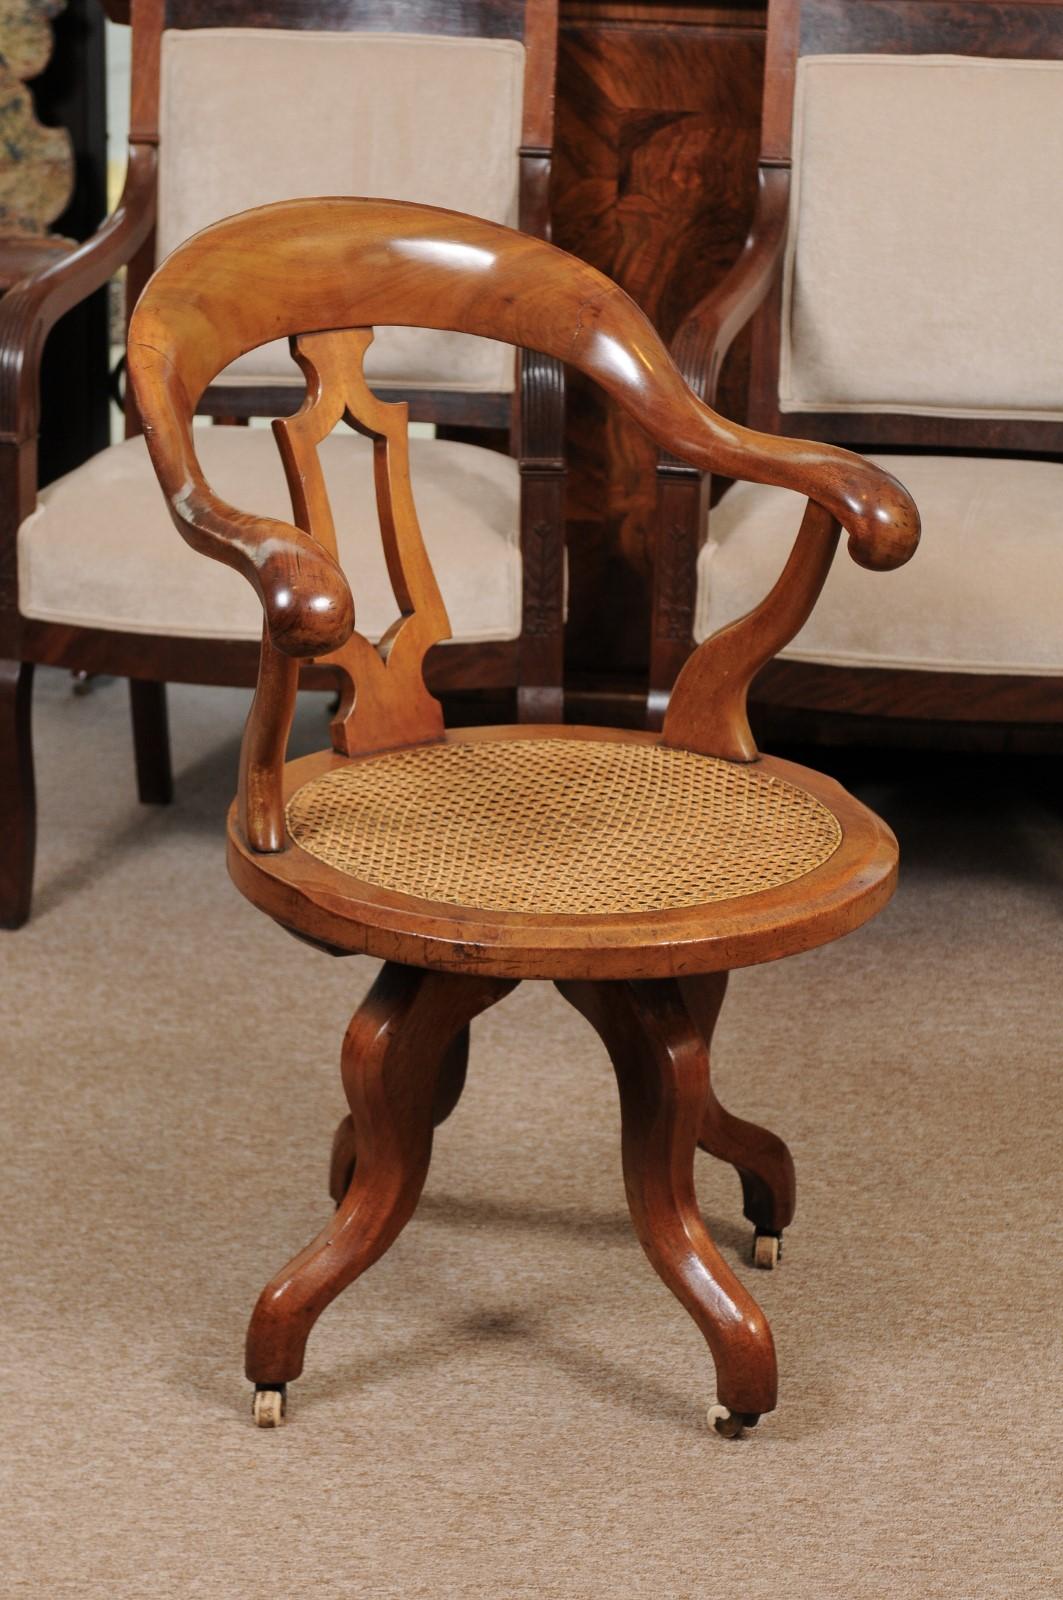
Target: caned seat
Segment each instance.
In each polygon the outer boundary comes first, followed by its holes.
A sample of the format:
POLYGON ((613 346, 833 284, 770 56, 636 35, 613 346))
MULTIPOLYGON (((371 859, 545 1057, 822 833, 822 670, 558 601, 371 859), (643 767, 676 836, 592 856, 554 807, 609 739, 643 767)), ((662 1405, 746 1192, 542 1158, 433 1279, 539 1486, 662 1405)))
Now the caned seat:
POLYGON ((266 616, 258 687, 246 730, 228 834, 229 870, 242 892, 290 933, 335 955, 370 952, 385 965, 346 1033, 342 1071, 350 1112, 336 1130, 329 1176, 336 1218, 263 1291, 249 1325, 246 1364, 259 1425, 279 1424, 313 1324, 329 1302, 385 1251, 412 1214, 429 1165, 432 1135, 462 1093, 471 1020, 524 979, 549 979, 601 1034, 620 1082, 625 1182, 636 1230, 653 1264, 704 1332, 717 1369, 716 1430, 733 1437, 776 1404, 776 1365, 770 1330, 755 1302, 713 1245, 696 1206, 692 1170, 697 1145, 737 1168, 758 1265, 772 1266, 794 1208, 794 1165, 781 1139, 724 1111, 710 1088, 708 1047, 730 969, 812 948, 853 930, 886 903, 894 884, 898 849, 889 828, 830 779, 757 752, 744 711, 750 678, 808 616, 845 525, 854 558, 873 569, 902 565, 916 548, 919 518, 906 490, 871 464, 828 447, 790 446, 725 424, 687 389, 649 323, 615 284, 544 242, 452 211, 338 198, 270 206, 221 223, 177 250, 149 285, 132 320, 128 355, 152 458, 175 524, 192 547, 244 575, 266 616), (810 497, 785 578, 747 618, 706 641, 686 665, 660 733, 541 724, 449 731, 423 677, 426 658, 450 628, 411 495, 405 410, 375 395, 362 366, 377 324, 464 330, 564 358, 602 385, 660 444, 702 468, 758 478, 810 497), (191 411, 215 374, 280 331, 292 337, 308 384, 300 411, 275 424, 294 520, 227 503, 206 476, 191 411), (341 416, 372 440, 379 525, 397 615, 374 644, 359 631, 322 450, 341 416), (331 663, 344 685, 328 751, 285 762, 301 657, 331 663))
POLYGON ((390 958, 406 935, 420 932, 423 960, 447 968, 475 944, 479 969, 508 977, 642 977, 739 966, 815 944, 843 917, 854 927, 886 903, 895 881, 895 844, 887 827, 831 780, 785 761, 764 757, 749 766, 661 744, 656 736, 623 730, 509 728, 448 731, 443 741, 348 760, 330 752, 292 762, 285 773, 287 850, 269 855, 247 849, 234 812, 230 829, 230 862, 234 877, 250 898, 307 934, 338 947, 390 958), (428 920, 442 922, 443 932, 427 931, 428 920))

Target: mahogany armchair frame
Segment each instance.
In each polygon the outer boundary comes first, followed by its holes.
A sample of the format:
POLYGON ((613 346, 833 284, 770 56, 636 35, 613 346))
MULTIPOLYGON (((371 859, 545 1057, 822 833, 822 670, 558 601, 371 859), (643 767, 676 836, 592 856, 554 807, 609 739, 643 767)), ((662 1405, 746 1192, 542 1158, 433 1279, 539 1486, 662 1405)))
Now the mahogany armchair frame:
MULTIPOLYGON (((1046 421, 955 418, 881 413, 782 413, 778 406, 783 261, 787 239, 791 181, 791 134, 796 61, 801 55, 825 53, 943 53, 1030 58, 1063 56, 1063 4, 1054 0, 833 0, 769 0, 761 148, 754 215, 744 248, 733 266, 683 320, 672 344, 673 359, 694 391, 713 406, 721 371, 738 334, 753 324, 748 417, 750 426, 785 436, 800 433, 865 452, 881 449, 1015 453, 1063 460, 1059 424, 1046 421)), ((841 666, 777 660, 764 666, 754 689, 758 705, 785 713, 847 714, 845 721, 891 719, 960 724, 1063 724, 1063 698, 1058 677, 841 666)), ((658 467, 658 516, 652 609, 648 726, 660 726, 670 691, 692 650, 699 553, 711 480, 666 453, 658 467)), ((834 733, 845 729, 835 716, 834 733)))
POLYGON ((525 977, 551 980, 602 1036, 620 1082, 625 1176, 634 1224, 651 1262, 703 1331, 717 1368, 719 1431, 734 1435, 775 1405, 776 1372, 771 1333, 755 1302, 714 1247, 696 1207, 692 1165, 697 1145, 734 1165, 768 1266, 794 1209, 793 1164, 782 1140, 725 1112, 710 1089, 708 1047, 730 968, 791 953, 849 932, 885 904, 895 881, 896 845, 886 828, 830 781, 805 772, 803 783, 831 806, 843 834, 835 852, 807 878, 708 915, 703 905, 642 914, 538 915, 414 900, 330 870, 297 847, 285 805, 308 776, 359 767, 381 755, 512 740, 648 745, 752 764, 781 779, 801 770, 758 756, 745 715, 749 679, 808 615, 845 526, 855 560, 884 571, 909 559, 920 535, 917 511, 899 483, 838 448, 770 438, 722 420, 689 390, 644 315, 609 279, 542 241, 456 213, 386 202, 323 200, 272 205, 214 226, 176 251, 148 285, 131 322, 128 360, 150 452, 175 525, 191 547, 242 572, 262 601, 264 628, 258 686, 241 749, 239 790, 229 823, 229 870, 242 891, 291 933, 334 954, 370 952, 386 964, 347 1032, 341 1065, 350 1111, 336 1132, 330 1178, 336 1217, 263 1291, 248 1328, 247 1365, 259 1424, 277 1425, 315 1321, 330 1302, 386 1250, 413 1213, 427 1171, 433 1130, 453 1109, 464 1082, 470 1021, 525 977), (792 555, 776 587, 749 616, 702 645, 685 666, 659 736, 641 731, 529 726, 448 733, 422 669, 449 625, 419 531, 408 475, 405 405, 384 402, 366 386, 361 363, 375 325, 398 323, 483 334, 563 360, 597 380, 659 444, 699 467, 792 487, 810 498, 792 555), (257 516, 223 503, 207 483, 196 459, 191 417, 218 370, 278 332, 278 316, 308 380, 301 410, 273 424, 293 501, 292 523, 257 516), (372 438, 381 532, 399 615, 377 646, 354 631, 355 603, 341 568, 315 446, 341 417, 372 438), (300 661, 330 661, 346 682, 328 751, 284 765, 300 661))
MULTIPOLYGON (((18 928, 30 914, 36 841, 36 809, 31 730, 32 680, 36 663, 129 678, 138 793, 142 802, 166 803, 172 795, 165 685, 170 682, 252 686, 257 676, 258 646, 244 641, 155 636, 40 622, 19 613, 17 531, 36 504, 41 354, 49 333, 61 317, 125 267, 129 313, 154 267, 159 130, 159 60, 162 29, 237 26, 421 31, 523 39, 526 55, 519 189, 520 228, 536 236, 549 237, 549 188, 554 130, 557 0, 477 0, 444 6, 437 0, 236 0, 108 0, 109 15, 132 26, 132 83, 128 167, 124 190, 114 211, 84 244, 28 251, 17 241, 0 256, 0 281, 11 283, 0 304, 0 927, 18 928)), ((452 428, 507 431, 521 474, 522 621, 519 638, 454 645, 434 655, 427 669, 436 691, 515 689, 521 720, 560 720, 562 712, 564 534, 564 379, 561 361, 532 354, 520 361, 514 394, 381 391, 385 398, 406 401, 412 419, 452 428)), ((300 403, 299 390, 211 385, 199 410, 227 422, 281 414, 300 403)), ((306 667, 303 687, 333 688, 336 675, 328 669, 306 667)), ((133 395, 126 391, 126 436, 141 431, 133 395)))

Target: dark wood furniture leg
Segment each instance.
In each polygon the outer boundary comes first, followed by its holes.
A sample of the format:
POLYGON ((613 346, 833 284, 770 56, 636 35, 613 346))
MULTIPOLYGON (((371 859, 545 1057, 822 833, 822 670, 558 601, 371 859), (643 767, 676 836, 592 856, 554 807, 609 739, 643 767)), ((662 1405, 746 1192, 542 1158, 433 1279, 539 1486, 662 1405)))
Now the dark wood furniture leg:
MULTIPOLYGON (((709 1081, 707 1106, 698 1140, 701 1149, 735 1167, 741 1183, 745 1216, 755 1227, 753 1258, 755 1266, 772 1270, 780 1258, 782 1233, 792 1220, 795 1211, 796 1183, 793 1159, 787 1145, 774 1133, 733 1115, 721 1105, 709 1081)), ((708 1051, 727 988, 727 972, 679 979, 681 994, 708 1051)))
POLYGON ((350 1185, 329 1224, 264 1289, 253 1312, 247 1336, 246 1374, 256 1386, 255 1419, 262 1426, 277 1425, 283 1416, 286 1384, 301 1374, 306 1342, 317 1319, 335 1297, 386 1252, 414 1212, 428 1169, 441 1072, 456 1037, 464 1033, 471 1019, 515 987, 511 980, 441 973, 387 963, 348 1028, 342 1055, 342 1077, 359 1143, 357 1167, 350 1185))
POLYGON ((689 1312, 706 1338, 716 1367, 718 1403, 708 1413, 719 1432, 734 1436, 776 1405, 777 1377, 773 1340, 766 1318, 717 1252, 698 1209, 692 1172, 709 1090, 709 1060, 707 1046, 675 980, 558 982, 559 991, 596 1028, 612 1058, 620 1092, 625 1185, 635 1230, 655 1270, 689 1312))
MULTIPOLYGON (((438 1127, 448 1118, 457 1105, 465 1084, 470 1043, 470 1033, 467 1026, 454 1039, 445 1053, 440 1067, 433 1108, 433 1126, 438 1127)), ((334 1133, 330 1163, 329 1192, 336 1205, 340 1205, 353 1177, 356 1158, 356 1141, 352 1117, 350 1113, 341 1120, 334 1133)))
POLYGON ((166 688, 164 682, 131 678, 129 682, 138 795, 142 804, 169 804, 173 797, 173 787, 166 688))
POLYGON ((12 929, 22 926, 29 917, 32 895, 36 837, 36 804, 31 725, 33 664, 0 659, 0 926, 12 929))

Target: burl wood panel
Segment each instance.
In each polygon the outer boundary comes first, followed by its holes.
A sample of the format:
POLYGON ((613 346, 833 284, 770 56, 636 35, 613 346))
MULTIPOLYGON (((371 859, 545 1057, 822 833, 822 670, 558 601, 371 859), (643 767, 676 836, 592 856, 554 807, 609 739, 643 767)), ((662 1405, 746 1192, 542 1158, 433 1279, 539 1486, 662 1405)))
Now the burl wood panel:
MULTIPOLYGON (((668 342, 681 318, 738 255, 750 222, 754 195, 764 54, 764 8, 760 3, 735 6, 621 5, 562 1, 554 185, 554 240, 605 272, 629 292, 668 342)), ((654 445, 600 390, 573 373, 567 419, 569 580, 568 669, 598 682, 644 674, 648 660, 652 539, 655 520, 654 445)), ((719 409, 727 416, 743 417, 746 363, 739 351, 721 389, 719 409)))

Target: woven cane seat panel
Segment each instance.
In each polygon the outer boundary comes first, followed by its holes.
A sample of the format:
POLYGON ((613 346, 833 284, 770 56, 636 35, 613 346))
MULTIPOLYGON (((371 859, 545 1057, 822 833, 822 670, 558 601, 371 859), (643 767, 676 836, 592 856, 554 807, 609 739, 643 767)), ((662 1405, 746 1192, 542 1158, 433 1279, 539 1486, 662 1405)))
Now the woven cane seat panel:
POLYGON ((788 884, 826 863, 842 839, 835 814, 804 790, 754 768, 645 743, 544 739, 430 745, 355 761, 308 782, 291 797, 287 809, 288 832, 301 849, 333 868, 381 888, 426 900, 501 912, 586 916, 647 912, 739 898, 788 884))

